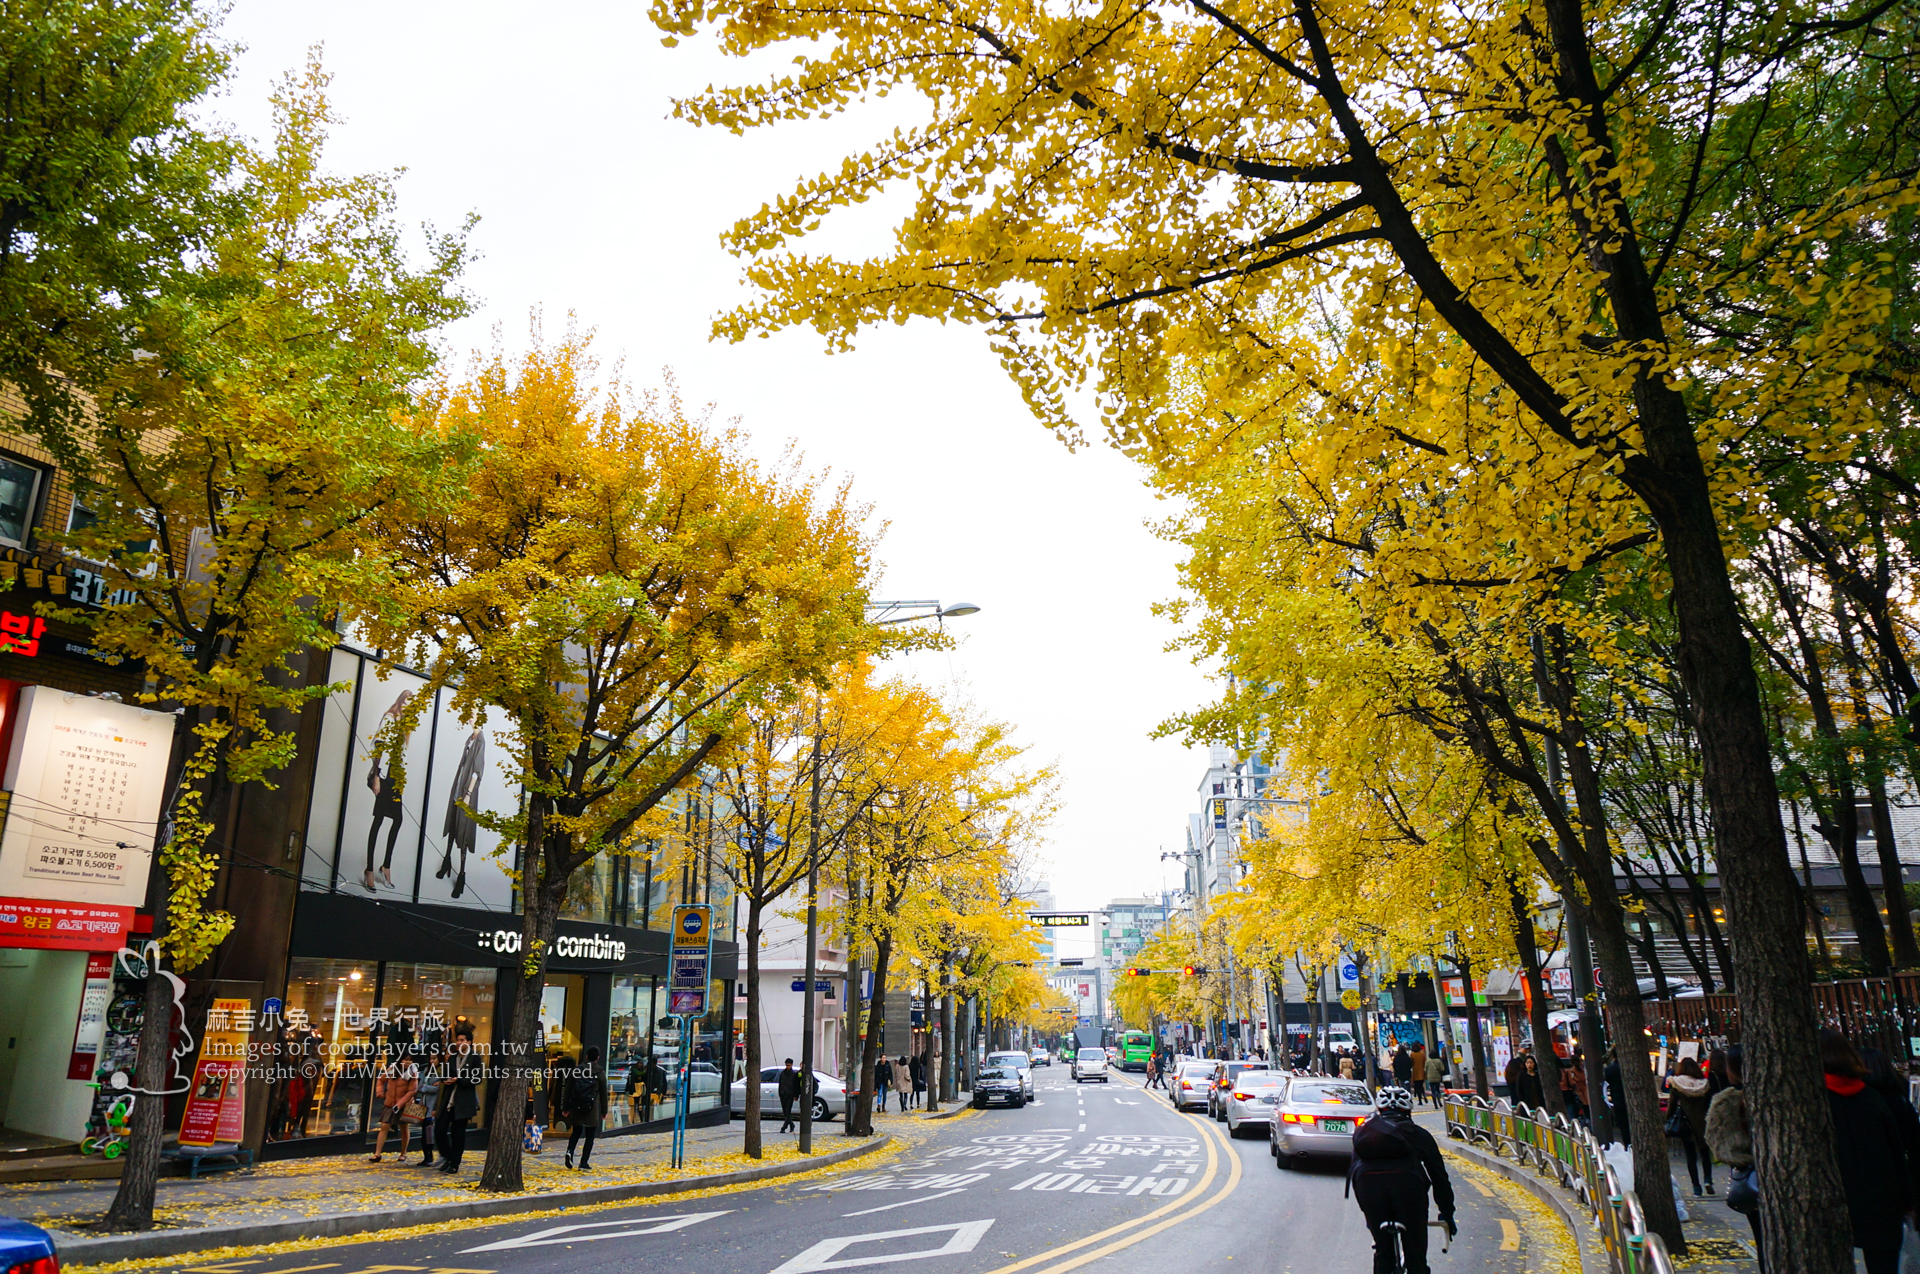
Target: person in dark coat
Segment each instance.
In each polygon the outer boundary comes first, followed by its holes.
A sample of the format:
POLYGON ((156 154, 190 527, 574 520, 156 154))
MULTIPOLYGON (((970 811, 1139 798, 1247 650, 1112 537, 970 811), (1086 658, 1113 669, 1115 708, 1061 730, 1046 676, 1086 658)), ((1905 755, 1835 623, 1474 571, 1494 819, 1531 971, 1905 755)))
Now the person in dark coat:
POLYGON ((479 1112, 478 1090, 483 1075, 480 1064, 473 1052, 473 1038, 470 1031, 457 1030, 453 1042, 448 1075, 441 1088, 441 1117, 435 1121, 440 1138, 441 1172, 458 1174, 469 1125, 479 1112))
POLYGON ((1696 1058, 1682 1058, 1668 1080, 1670 1113, 1680 1116, 1677 1125, 1670 1117, 1668 1126, 1677 1128, 1669 1136, 1681 1144, 1695 1197, 1701 1196, 1701 1169, 1704 1165, 1705 1190, 1708 1195, 1715 1193, 1712 1171, 1714 1157, 1704 1138, 1707 1112, 1711 1097, 1709 1085, 1696 1058))
POLYGON ((1603 1074, 1606 1096, 1616 1137, 1622 1145, 1631 1146, 1631 1138, 1621 1071, 1616 1054, 1609 1049, 1603 1074))
POLYGON ((584 1171, 590 1169, 590 1159, 597 1133, 606 1114, 609 1103, 608 1083, 600 1061, 600 1052, 597 1046, 588 1046, 578 1067, 571 1068, 562 1091, 563 1114, 570 1127, 565 1160, 567 1168, 574 1167, 574 1150, 584 1135, 584 1145, 578 1167, 584 1171))
POLYGON ((875 1068, 875 1093, 877 1100, 877 1113, 885 1113, 887 1109, 887 1102, 892 1089, 892 1064, 888 1057, 883 1054, 877 1060, 875 1068))
POLYGON ((788 1058, 777 1080, 777 1093, 781 1106, 783 1122, 779 1130, 782 1134, 795 1130, 794 1102, 801 1097, 804 1086, 801 1075, 795 1070, 793 1058, 788 1058))
POLYGON ((1413 1070, 1413 1059, 1405 1044, 1401 1043, 1396 1048, 1392 1057, 1392 1070, 1397 1085, 1411 1089, 1413 1070))
POLYGON ((909 1059, 909 1071, 912 1087, 911 1091, 912 1107, 918 1109, 924 1105, 924 1097, 927 1087, 927 1068, 924 1055, 915 1054, 909 1059))
POLYGON ((1867 1086, 1878 1093, 1888 1106, 1906 1158, 1910 1190, 1908 1207, 1920 1215, 1920 1115, 1909 1100, 1906 1083, 1895 1071, 1887 1055, 1875 1049, 1861 1049, 1860 1054, 1867 1071, 1867 1086))
POLYGON ((1851 1043, 1834 1028, 1823 1028, 1820 1034, 1821 1057, 1855 1247, 1862 1251, 1867 1274, 1898 1274, 1904 1214, 1912 1197, 1906 1157, 1893 1114, 1880 1094, 1866 1085, 1867 1069, 1851 1043))
POLYGON ((1431 1274, 1426 1260, 1429 1194, 1450 1236, 1455 1232, 1455 1201, 1443 1158, 1431 1132, 1412 1121, 1412 1094, 1399 1086, 1388 1086, 1377 1093, 1378 1119, 1368 1121, 1354 1137, 1354 1154, 1349 1166, 1348 1188, 1358 1203, 1374 1241, 1373 1274, 1431 1274))

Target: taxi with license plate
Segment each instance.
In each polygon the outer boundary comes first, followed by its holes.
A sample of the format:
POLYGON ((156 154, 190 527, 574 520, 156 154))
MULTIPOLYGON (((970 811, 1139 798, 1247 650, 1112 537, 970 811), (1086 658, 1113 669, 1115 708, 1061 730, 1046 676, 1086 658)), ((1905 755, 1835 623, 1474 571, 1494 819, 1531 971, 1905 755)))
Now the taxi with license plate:
POLYGON ((1354 1131, 1377 1113, 1371 1091, 1363 1083, 1320 1076, 1292 1076, 1274 1102, 1269 1124, 1271 1153, 1280 1169, 1291 1168, 1302 1155, 1334 1155, 1351 1158, 1354 1131))

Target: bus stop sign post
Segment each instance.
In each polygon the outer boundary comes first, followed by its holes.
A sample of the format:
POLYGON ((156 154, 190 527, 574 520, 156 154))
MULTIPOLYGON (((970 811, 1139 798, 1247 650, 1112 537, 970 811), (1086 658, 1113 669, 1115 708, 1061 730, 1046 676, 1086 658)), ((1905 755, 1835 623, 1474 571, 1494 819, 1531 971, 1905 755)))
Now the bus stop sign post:
POLYGON ((700 904, 674 907, 669 973, 669 1011, 680 1023, 678 1077, 671 1150, 671 1166, 677 1170, 685 1165, 685 1135, 690 1106, 690 1084, 694 1022, 705 1016, 711 966, 711 906, 700 904))

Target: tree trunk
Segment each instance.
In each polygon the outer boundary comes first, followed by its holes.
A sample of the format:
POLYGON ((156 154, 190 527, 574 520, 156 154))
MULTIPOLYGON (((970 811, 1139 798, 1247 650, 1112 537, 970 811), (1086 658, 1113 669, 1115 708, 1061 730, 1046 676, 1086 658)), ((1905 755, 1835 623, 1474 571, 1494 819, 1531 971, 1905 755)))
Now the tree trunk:
POLYGON ((1636 1184, 1648 1230, 1660 1233, 1673 1255, 1685 1254, 1685 1246, 1672 1189, 1672 1166, 1660 1111, 1658 1082, 1647 1055, 1644 1007, 1632 979, 1632 964, 1625 931, 1609 917, 1594 917, 1593 947, 1609 989, 1606 1000, 1609 1036, 1616 1044, 1613 1057, 1620 1068, 1623 1106, 1626 1112, 1636 1184), (1657 1188, 1638 1185, 1645 1182, 1660 1182, 1657 1188))
POLYGON ((1883 977, 1892 973, 1892 962, 1877 901, 1865 876, 1858 850, 1858 812, 1854 789, 1850 783, 1835 782, 1826 819, 1818 827, 1838 858, 1861 958, 1870 976, 1883 977))
MULTIPOLYGON (((762 1068, 762 1043, 760 1031, 760 997, 759 958, 762 905, 757 897, 749 897, 746 932, 747 995, 745 1111, 743 1151, 749 1158, 760 1159, 763 1153, 760 1073, 762 1068)), ((801 1101, 811 1103, 812 1076, 804 1075, 801 1101)), ((802 1027, 811 1030, 810 1021, 802 1027)))
POLYGON ((1538 1066, 1545 1109, 1551 1115, 1564 1115, 1565 1107, 1559 1083, 1560 1069, 1557 1055, 1552 1047, 1546 991, 1541 974, 1536 931, 1529 906, 1517 883, 1509 879, 1509 895, 1515 922, 1516 949, 1521 961, 1525 982, 1530 1024, 1534 1039, 1534 1054, 1538 1066))
MULTIPOLYGON (((1635 923, 1639 933, 1639 942, 1650 973, 1654 981, 1657 998, 1664 1000, 1672 997, 1647 912, 1643 909, 1635 913, 1635 923)), ((1636 977, 1630 984, 1637 999, 1639 994, 1636 977)))
POLYGON ((1737 984, 1732 981, 1732 964, 1724 934, 1719 921, 1714 914, 1700 874, 1690 868, 1683 873, 1688 886, 1688 895, 1706 941, 1711 947, 1721 989, 1728 993, 1737 993, 1737 984))
POLYGON ((882 1035, 885 1028, 885 996, 892 941, 891 934, 884 934, 877 940, 869 1021, 861 1061, 859 1079, 859 1094, 849 1121, 851 1135, 872 1136, 872 1118, 875 1096, 875 1077, 882 1035))
MULTIPOLYGON (((137 1047, 134 1081, 139 1087, 156 1090, 138 1095, 134 1100, 130 1130, 131 1136, 116 1195, 97 1228, 106 1231, 138 1231, 150 1229, 165 1130, 165 1096, 161 1095, 172 1077, 171 1043, 174 1002, 172 983, 155 966, 146 978, 142 1028, 137 1047)), ((155 932, 163 930, 165 914, 164 901, 155 911, 155 932)), ((163 884, 160 895, 167 897, 163 884)))
MULTIPOLYGON (((567 882, 546 880, 543 873, 533 889, 524 891, 521 962, 513 970, 515 994, 503 1045, 505 1067, 493 1067, 499 1075, 493 1107, 486 1115, 488 1122, 487 1155, 478 1188, 487 1192, 512 1193, 522 1191, 525 1113, 536 1062, 544 1064, 544 1041, 540 1036, 539 1017, 547 955, 550 950, 567 882)), ((687 1081, 683 1073, 678 1080, 682 1086, 687 1081)))
POLYGON ((1486 1049, 1483 1034, 1483 1025, 1475 1003, 1470 961, 1461 959, 1456 962, 1461 975, 1468 1025, 1468 1031, 1475 1090, 1484 1100, 1491 1097, 1486 1065, 1486 1049))
POLYGON ((1891 934, 1893 961, 1897 967, 1910 969, 1920 967, 1920 948, 1917 944, 1905 893, 1904 873, 1898 857, 1884 775, 1876 768, 1870 770, 1868 784, 1871 820, 1887 912, 1887 928, 1891 934))
POLYGON ((942 1064, 941 1073, 941 1099, 948 1102, 957 1102, 958 1087, 955 1074, 955 1060, 958 1052, 954 1033, 957 1025, 954 1002, 951 955, 943 955, 940 965, 940 983, 941 1007, 940 1011, 942 1064))

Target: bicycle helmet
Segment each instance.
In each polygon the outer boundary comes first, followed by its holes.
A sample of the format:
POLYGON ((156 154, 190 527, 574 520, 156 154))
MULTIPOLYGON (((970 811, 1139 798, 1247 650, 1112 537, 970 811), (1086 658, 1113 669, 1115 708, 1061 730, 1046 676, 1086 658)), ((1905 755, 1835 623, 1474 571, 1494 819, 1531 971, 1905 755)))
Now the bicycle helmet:
POLYGON ((1375 1095, 1375 1104, 1381 1111, 1411 1111, 1413 1107, 1413 1098, 1409 1089, 1396 1085, 1382 1087, 1375 1095))

